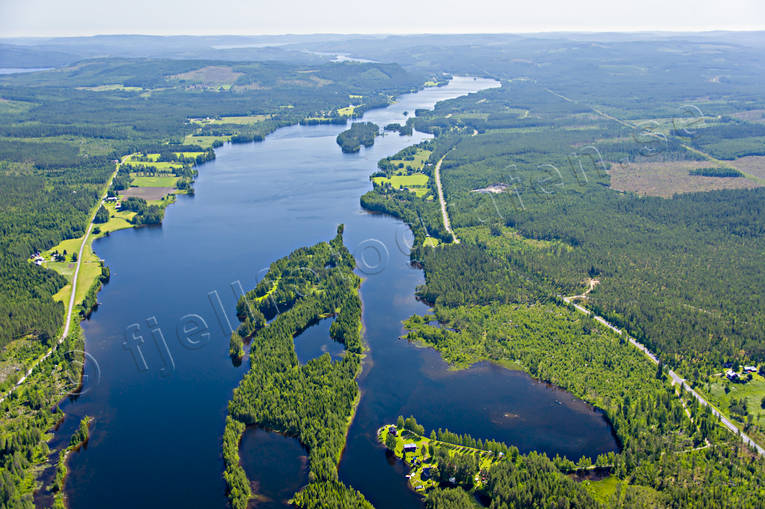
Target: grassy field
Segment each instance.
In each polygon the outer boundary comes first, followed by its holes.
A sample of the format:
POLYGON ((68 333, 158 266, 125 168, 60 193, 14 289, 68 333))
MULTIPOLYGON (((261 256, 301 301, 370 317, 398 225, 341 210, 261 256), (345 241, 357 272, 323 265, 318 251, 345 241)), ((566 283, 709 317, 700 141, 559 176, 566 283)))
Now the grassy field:
POLYGON ((428 194, 429 190, 427 186, 429 179, 427 175, 419 173, 412 175, 394 175, 390 178, 386 177, 374 177, 373 180, 376 184, 389 183, 395 188, 405 188, 415 193, 418 197, 422 197, 428 194))
POLYGON ((250 125, 265 121, 271 118, 271 115, 248 115, 244 116, 225 116, 218 118, 204 118, 188 119, 192 124, 201 125, 222 125, 226 124, 241 125, 250 125))
POLYGON ((337 111, 338 115, 343 116, 352 116, 355 110, 356 106, 352 105, 343 108, 339 108, 337 111))
POLYGON ((150 202, 161 202, 161 200, 167 196, 174 196, 175 193, 182 193, 174 187, 131 187, 126 190, 120 192, 120 197, 133 197, 142 198, 150 202))
POLYGON ((708 386, 701 386, 696 389, 708 396, 716 407, 732 420, 745 424, 747 419, 729 410, 732 401, 745 399, 747 412, 758 429, 753 428, 748 431, 761 442, 765 442, 765 433, 761 430, 765 429, 765 409, 761 407, 765 393, 765 378, 754 372, 751 381, 744 383, 734 383, 727 380, 723 375, 710 377, 708 386), (729 391, 726 393, 726 386, 729 391))
POLYGON ((144 176, 139 176, 135 173, 131 173, 132 183, 131 181, 131 186, 140 187, 174 187, 179 177, 172 175, 144 176))
MULTIPOLYGON (((49 250, 43 253, 45 260, 51 260, 53 251, 61 253, 66 250, 66 261, 61 262, 49 261, 45 262, 44 266, 59 273, 67 279, 68 283, 53 296, 54 300, 61 302, 68 306, 71 293, 72 283, 76 262, 71 261, 72 254, 77 254, 84 238, 80 237, 76 239, 68 239, 63 241, 49 250)), ((75 303, 81 302, 90 288, 101 274, 101 262, 92 249, 93 234, 91 235, 83 250, 75 297, 75 303)))
POLYGON ((139 92, 145 90, 141 87, 129 86, 125 86, 122 84, 110 84, 108 85, 104 85, 88 87, 77 87, 78 90, 86 90, 94 92, 122 91, 135 92, 139 92))
POLYGON ((216 140, 220 140, 221 142, 225 142, 229 141, 230 137, 228 136, 200 136, 192 134, 188 134, 184 140, 184 144, 200 145, 203 148, 210 148, 216 140))
POLYGON ((389 162, 396 168, 399 164, 403 164, 403 170, 406 170, 407 166, 412 168, 413 171, 419 172, 423 170, 425 164, 431 155, 431 151, 418 148, 412 159, 414 160, 398 159, 390 159, 389 162))
POLYGON ((21 101, 9 100, 0 98, 0 114, 16 114, 24 112, 37 105, 36 103, 21 101))
POLYGON ((128 160, 124 161, 132 165, 137 166, 151 166, 156 168, 161 171, 171 171, 177 168, 183 168, 183 164, 176 162, 168 162, 164 161, 160 162, 158 161, 152 162, 136 161, 128 160))
POLYGON ((131 219, 136 215, 136 212, 130 211, 120 211, 116 210, 116 203, 108 203, 104 205, 110 216, 109 222, 97 225, 101 232, 96 236, 103 236, 108 233, 132 227, 131 219))
POLYGON ((611 476, 604 479, 596 481, 583 481, 583 485, 587 488, 588 492, 597 500, 605 505, 616 492, 622 482, 615 477, 611 476))

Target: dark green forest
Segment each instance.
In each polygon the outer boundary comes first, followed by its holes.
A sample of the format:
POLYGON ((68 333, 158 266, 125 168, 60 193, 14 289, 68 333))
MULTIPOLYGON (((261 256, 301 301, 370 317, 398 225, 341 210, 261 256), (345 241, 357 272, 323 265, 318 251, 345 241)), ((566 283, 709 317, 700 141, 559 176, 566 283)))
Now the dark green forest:
MULTIPOLYGON (((482 359, 519 367, 533 376, 564 388, 605 411, 623 450, 610 460, 612 476, 622 483, 617 496, 595 501, 609 507, 709 507, 746 505, 765 494, 765 473, 761 463, 696 400, 670 386, 663 372, 630 345, 595 322, 564 306, 560 297, 583 294, 592 280, 598 281, 583 303, 627 331, 696 384, 728 362, 757 364, 765 359, 762 281, 765 188, 678 194, 668 199, 618 191, 609 186, 615 164, 687 161, 710 167, 699 154, 683 147, 689 141, 668 131, 664 137, 629 132, 634 128, 598 114, 589 105, 565 100, 536 84, 511 82, 502 87, 438 104, 433 112, 419 111, 414 127, 436 134, 430 165, 446 154, 441 171, 448 212, 460 243, 451 245, 449 237, 439 236, 444 244, 435 248, 424 246, 422 240, 443 228, 436 204, 377 186, 360 200, 363 206, 400 217, 412 227, 416 240, 411 259, 425 269, 425 284, 416 290, 419 297, 434 306, 433 315, 407 320, 408 340, 437 348, 449 363, 464 368, 482 359)), ((507 466, 491 485, 507 491, 493 499, 492 507, 556 506, 556 500, 566 500, 566 506, 593 506, 589 493, 562 495, 563 484, 544 480, 545 468, 520 469, 507 466), (537 482, 541 488, 513 493, 512 485, 537 482)), ((432 492, 425 500, 430 507, 458 507, 465 498, 453 492, 432 492)))
POLYGON ((379 133, 379 126, 371 122, 357 122, 352 124, 349 129, 339 134, 336 139, 337 143, 345 153, 352 153, 359 152, 361 146, 368 147, 374 145, 374 139, 379 133))
POLYGON ((250 369, 236 389, 230 402, 223 447, 229 500, 235 509, 245 508, 252 494, 238 455, 239 442, 248 425, 284 433, 297 439, 309 451, 309 485, 296 495, 295 502, 301 507, 371 507, 358 492, 337 482, 337 467, 345 442, 345 436, 359 397, 356 378, 361 368, 362 343, 361 334, 361 303, 358 294, 360 279, 353 272, 355 261, 344 245, 341 225, 336 237, 328 243, 297 249, 288 256, 274 262, 258 286, 240 299, 239 314, 250 342, 250 369), (327 353, 300 365, 295 352, 293 338, 314 323, 327 316, 335 316, 330 332, 333 339, 346 345, 342 360, 332 361, 327 353), (262 321, 263 311, 273 318, 266 326, 262 321))

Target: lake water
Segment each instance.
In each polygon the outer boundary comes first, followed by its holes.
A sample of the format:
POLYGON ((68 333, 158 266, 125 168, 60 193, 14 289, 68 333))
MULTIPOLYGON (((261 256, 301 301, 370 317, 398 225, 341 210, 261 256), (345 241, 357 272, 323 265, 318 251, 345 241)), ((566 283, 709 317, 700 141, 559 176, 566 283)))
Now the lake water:
MULTIPOLYGON (((67 417, 53 441, 65 442, 83 415, 95 416, 89 447, 71 456, 67 491, 71 508, 225 507, 221 443, 227 402, 249 363, 234 367, 228 355, 229 322, 236 327, 234 287, 253 288, 271 262, 296 248, 332 238, 339 223, 345 223, 345 240, 352 252, 374 266, 362 274, 363 319, 369 351, 359 380, 362 397, 339 469, 340 479, 363 492, 378 508, 420 507, 419 497, 407 488, 400 464, 392 466, 375 439, 376 428, 402 414, 413 414, 427 428, 439 427, 514 444, 524 451, 539 450, 577 458, 616 449, 616 443, 603 416, 563 391, 534 381, 524 374, 483 363, 463 372, 449 371, 437 352, 401 341, 401 320, 428 308, 414 299, 414 288, 423 282, 422 272, 408 265, 409 230, 395 218, 367 213, 360 208, 359 197, 371 187, 368 179, 378 160, 430 136, 418 132, 411 136, 386 135, 358 154, 343 154, 334 139, 343 126, 295 126, 278 130, 261 143, 225 146, 217 150, 217 159, 200 167, 195 197, 182 196, 167 211, 163 226, 122 231, 95 242, 94 249, 110 266, 112 278, 99 295, 100 308, 83 325, 89 357, 82 395, 62 405, 67 417), (183 318, 205 322, 211 332, 191 343, 178 340, 183 318), (142 337, 143 360, 122 347, 127 338, 142 337)), ((305 453, 294 440, 260 430, 249 430, 242 443, 242 458, 246 471, 270 505, 278 505, 305 481, 305 453)), ((438 101, 497 85, 494 81, 456 78, 447 86, 407 95, 388 108, 368 112, 363 119, 382 125, 407 120, 403 113, 431 107, 438 101)), ((327 337, 330 320, 324 320, 295 340, 304 360, 325 351, 338 353, 327 337)))

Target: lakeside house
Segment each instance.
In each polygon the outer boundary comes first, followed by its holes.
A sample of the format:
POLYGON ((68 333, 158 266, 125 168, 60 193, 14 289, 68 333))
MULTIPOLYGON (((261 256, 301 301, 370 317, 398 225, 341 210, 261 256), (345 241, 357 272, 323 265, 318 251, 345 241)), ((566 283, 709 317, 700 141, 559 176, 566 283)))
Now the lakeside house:
POLYGON ((416 452, 418 446, 414 443, 405 443, 403 447, 404 452, 416 452))
POLYGON ((396 426, 392 425, 388 427, 388 433, 392 435, 393 436, 397 436, 398 433, 397 430, 396 426))

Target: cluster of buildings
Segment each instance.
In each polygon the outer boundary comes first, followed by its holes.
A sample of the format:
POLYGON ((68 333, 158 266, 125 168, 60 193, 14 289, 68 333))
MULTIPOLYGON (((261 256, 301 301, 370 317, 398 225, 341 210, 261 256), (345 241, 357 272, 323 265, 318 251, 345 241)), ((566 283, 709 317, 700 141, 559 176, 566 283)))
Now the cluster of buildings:
POLYGON ((757 366, 744 366, 741 374, 730 368, 724 373, 727 379, 733 382, 739 382, 744 381, 744 375, 750 374, 759 372, 757 366))

